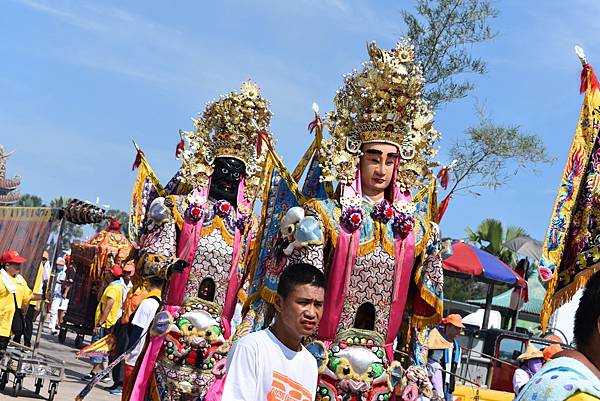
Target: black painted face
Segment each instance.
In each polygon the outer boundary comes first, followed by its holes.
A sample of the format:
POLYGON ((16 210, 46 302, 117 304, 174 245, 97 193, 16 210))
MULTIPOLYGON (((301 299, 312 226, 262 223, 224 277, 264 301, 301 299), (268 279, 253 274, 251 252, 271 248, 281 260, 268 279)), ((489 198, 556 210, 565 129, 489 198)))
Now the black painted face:
POLYGON ((214 172, 213 170, 209 195, 213 200, 226 200, 233 205, 237 207, 237 193, 240 180, 245 174, 245 166, 243 162, 237 159, 228 157, 223 157, 215 159, 214 172))

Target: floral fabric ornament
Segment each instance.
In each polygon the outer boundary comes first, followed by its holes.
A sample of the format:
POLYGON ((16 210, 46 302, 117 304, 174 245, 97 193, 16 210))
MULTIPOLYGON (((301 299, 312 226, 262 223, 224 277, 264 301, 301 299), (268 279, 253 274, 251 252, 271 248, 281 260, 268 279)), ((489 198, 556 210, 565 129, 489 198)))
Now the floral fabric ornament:
POLYGON ((184 213, 184 217, 186 221, 193 224, 199 222, 202 217, 204 212, 202 207, 200 204, 196 203, 191 203, 186 209, 184 213))
POLYGON ((249 216, 245 214, 242 214, 240 213, 238 218, 236 222, 236 226, 240 232, 244 233, 248 220, 249 220, 249 216))
POLYGON ((361 207, 354 206, 344 207, 340 219, 340 223, 343 228, 350 232, 356 231, 362 224, 364 220, 364 213, 361 207))
POLYGON ((214 208, 215 214, 221 217, 222 218, 224 218, 230 215, 230 214, 233 209, 233 207, 228 201, 224 200, 220 200, 216 202, 215 201, 214 208))
POLYGON ((415 220, 413 215, 402 211, 398 211, 395 216, 392 224, 392 228, 395 234, 399 236, 400 238, 405 239, 414 228, 415 220))
POLYGON ((373 210, 371 214, 372 214, 373 219, 377 220, 385 224, 392 218, 394 217, 394 210, 392 206, 389 201, 383 200, 374 206, 373 210))

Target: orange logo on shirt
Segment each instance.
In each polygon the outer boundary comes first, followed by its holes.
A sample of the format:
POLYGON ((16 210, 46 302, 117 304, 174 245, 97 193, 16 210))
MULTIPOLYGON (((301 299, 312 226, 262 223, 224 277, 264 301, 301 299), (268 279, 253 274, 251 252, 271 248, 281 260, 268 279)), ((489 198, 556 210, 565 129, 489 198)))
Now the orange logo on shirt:
POLYGON ((292 380, 288 377, 278 372, 273 372, 272 390, 267 395, 267 401, 312 401, 312 394, 300 384, 292 380))

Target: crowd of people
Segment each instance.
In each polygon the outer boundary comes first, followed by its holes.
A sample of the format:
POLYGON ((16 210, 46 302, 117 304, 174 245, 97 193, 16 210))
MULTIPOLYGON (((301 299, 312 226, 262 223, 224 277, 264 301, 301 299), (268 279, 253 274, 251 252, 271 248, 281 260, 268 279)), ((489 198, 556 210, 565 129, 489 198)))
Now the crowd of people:
MULTIPOLYGON (((51 335, 57 335, 64 321, 65 314, 68 308, 72 279, 68 272, 69 268, 74 269, 68 254, 63 257, 58 257, 53 272, 49 260, 48 251, 43 251, 42 257, 32 290, 21 273, 21 267, 27 260, 16 251, 11 249, 0 255, 0 277, 2 281, 0 288, 0 354, 4 354, 11 339, 31 349, 34 324, 42 308, 46 307, 48 312, 47 329, 51 335), (54 281, 53 289, 48 287, 54 281)), ((118 264, 114 264, 105 269, 100 287, 99 300, 95 315, 92 341, 97 340, 112 332, 116 337, 116 349, 111 355, 112 360, 127 350, 129 345, 136 344, 138 354, 143 344, 143 338, 138 341, 152 320, 159 306, 163 281, 151 278, 133 290, 133 283, 131 279, 135 272, 134 263, 127 263, 122 267, 118 264)), ((118 364, 113 371, 113 385, 109 390, 114 394, 120 394, 123 382, 123 374, 129 374, 136 362, 136 353, 132 352, 123 364, 118 364)), ((96 372, 108 365, 109 357, 92 357, 93 368, 87 378, 91 379, 96 372)), ((111 381, 108 377, 104 381, 111 381)))
MULTIPOLYGON (((272 399, 278 385, 277 380, 286 385, 293 385, 306 400, 313 400, 317 386, 318 364, 313 356, 303 345, 303 340, 313 335, 321 319, 327 282, 322 272, 310 264, 301 263, 290 266, 282 273, 275 300, 276 318, 269 328, 244 336, 235 343, 227 359, 227 379, 224 384, 223 400, 257 400, 272 399)), ((592 400, 600 394, 600 285, 600 271, 590 279, 581 299, 575 318, 576 349, 563 349, 559 343, 551 344, 541 350, 531 343, 517 359, 520 364, 513 376, 514 391, 517 400, 592 400)), ((127 357, 112 370, 112 378, 106 377, 102 381, 114 383, 109 389, 112 394, 120 394, 131 376, 145 341, 146 333, 161 304, 161 291, 164 281, 156 277, 148 279, 145 286, 133 287, 131 279, 136 270, 131 263, 121 266, 114 264, 104 270, 104 285, 95 315, 94 342, 111 333, 116 337, 116 347, 110 357, 92 358, 93 367, 86 379, 92 379, 96 373, 107 367, 109 362, 127 351, 127 357)), ((22 337, 31 341, 31 321, 35 320, 43 294, 43 276, 48 256, 46 252, 32 291, 20 272, 21 266, 26 260, 13 249, 1 254, 0 285, 0 352, 5 350, 11 337, 18 342, 22 337)), ((433 390, 430 397, 421 396, 422 400, 452 400, 462 355, 458 337, 464 327, 460 314, 447 315, 439 327, 430 332, 427 345, 429 349, 427 371, 433 390)), ((67 281, 64 274, 65 259, 58 259, 56 272, 57 282, 51 304, 50 328, 61 319, 62 302, 68 303, 68 290, 58 287, 67 281)))
MULTIPOLYGON (((273 148, 275 141, 270 132, 270 104, 254 81, 245 81, 239 89, 208 103, 190 132, 182 132, 177 154, 182 157, 182 167, 166 186, 159 185, 139 148, 133 168, 141 165, 132 195, 129 237, 120 236, 124 252, 92 267, 97 305, 94 316, 90 359, 93 365, 86 379, 111 383, 110 392, 127 400, 275 401, 292 399, 304 401, 421 399, 452 400, 460 383, 459 368, 464 357, 458 337, 465 328, 461 315, 444 313, 444 278, 442 241, 435 204, 435 153, 439 133, 433 126, 434 114, 423 97, 424 77, 415 57, 414 45, 402 38, 392 50, 380 48, 373 42, 367 46, 369 61, 346 76, 334 99, 335 110, 327 115, 330 138, 320 143, 323 125, 315 107, 315 139, 299 168, 290 174, 273 148), (264 204, 261 218, 254 213, 256 200, 264 204), (302 191, 295 177, 304 177, 302 191), (107 376, 110 363, 112 378, 107 376)), ((542 367, 540 352, 530 347, 520 358, 514 381, 518 399, 600 399, 599 363, 600 337, 600 272, 590 278, 575 319, 576 350, 559 351, 542 367)), ((49 329, 56 334, 69 309, 70 285, 68 258, 56 260, 52 289, 44 289, 45 263, 40 266, 41 281, 31 290, 18 272, 24 260, 14 249, 3 254, 0 333, 4 349, 11 334, 26 336, 27 305, 51 291, 49 329)), ((101 238, 117 243, 119 224, 111 224, 101 238)))

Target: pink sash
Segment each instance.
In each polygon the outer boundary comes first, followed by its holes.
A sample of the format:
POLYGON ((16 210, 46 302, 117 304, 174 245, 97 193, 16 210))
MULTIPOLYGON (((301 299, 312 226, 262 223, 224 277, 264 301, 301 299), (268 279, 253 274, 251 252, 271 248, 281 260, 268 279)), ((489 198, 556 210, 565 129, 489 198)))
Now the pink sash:
MULTIPOLYGON (((232 260, 228 280, 228 284, 222 316, 230 321, 233 316, 238 297, 237 296, 241 283, 241 277, 238 273, 238 265, 242 247, 241 240, 243 233, 236 223, 232 260)), ((245 198, 245 182, 243 176, 239 183, 237 195, 237 216, 238 220, 240 216, 240 209, 246 212, 250 211, 251 203, 245 198)), ((246 225, 251 223, 246 221, 246 225)))
MULTIPOLYGON (((352 233, 348 232, 344 227, 340 226, 340 229, 329 274, 322 318, 319 326, 318 339, 331 341, 334 339, 341 314, 343 309, 345 296, 348 290, 352 269, 354 265, 360 240, 360 228, 352 233)), ((350 197, 357 196, 361 196, 360 171, 358 169, 355 181, 352 186, 344 186, 343 189, 342 197, 346 196, 350 197)))
MULTIPOLYGON (((203 212, 200 220, 195 223, 188 222, 184 219, 182 228, 177 243, 177 257, 188 262, 188 266, 184 269, 182 273, 177 273, 173 274, 169 281, 169 288, 166 303, 169 305, 181 305, 185 293, 185 289, 190 273, 198 242, 200 238, 204 220, 206 213, 206 208, 209 203, 207 201, 202 206, 203 212)), ((198 189, 194 189, 193 194, 197 197, 201 197, 207 200, 210 184, 210 177, 209 182, 205 188, 198 189)))
MULTIPOLYGON (((154 372, 156 361, 165 337, 163 336, 148 336, 148 344, 144 353, 142 361, 139 366, 137 375, 133 384, 131 395, 129 399, 131 401, 144 401, 147 390, 149 386, 150 380, 154 372)), ((166 306, 165 310, 172 314, 180 307, 177 306, 166 306)))
MULTIPOLYGON (((388 329, 387 333, 386 344, 392 344, 401 325, 405 307, 414 264, 415 252, 415 237, 414 230, 412 230, 405 239, 395 238, 395 269, 393 281, 393 292, 390 307, 390 317, 388 323, 388 329)), ((399 193, 395 195, 395 200, 405 200, 409 202, 413 201, 409 192, 404 193, 399 193)), ((393 347, 386 346, 386 352, 389 360, 393 360, 393 347)))

